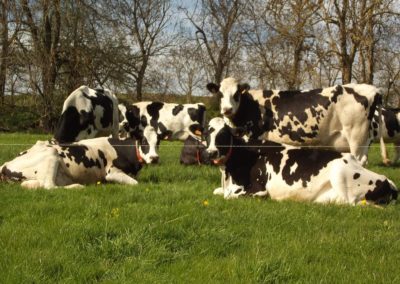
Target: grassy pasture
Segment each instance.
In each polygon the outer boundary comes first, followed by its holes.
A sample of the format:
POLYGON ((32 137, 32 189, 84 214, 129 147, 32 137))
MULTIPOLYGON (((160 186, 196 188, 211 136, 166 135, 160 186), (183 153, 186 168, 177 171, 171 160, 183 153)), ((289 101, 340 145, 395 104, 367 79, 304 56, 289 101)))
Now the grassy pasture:
MULTIPOLYGON (((384 209, 289 202, 279 202, 249 198, 227 201, 212 195, 212 190, 218 186, 220 177, 218 169, 204 166, 184 167, 179 164, 180 142, 163 142, 160 149, 161 165, 144 167, 138 178, 139 185, 134 187, 108 184, 90 186, 82 190, 67 190, 63 189, 28 191, 15 184, 0 184, 0 283, 7 283, 80 283, 101 282, 122 283, 283 283, 297 282, 317 283, 400 283, 400 205, 392 204, 384 209)), ((38 139, 46 139, 44 135, 12 134, 1 134, 0 139, 0 164, 11 159, 19 152, 29 147, 22 145, 8 146, 3 144, 32 144, 38 139)), ((375 171, 386 174, 400 187, 399 168, 393 167, 388 168, 381 166, 377 147, 372 147, 369 167, 375 171)))

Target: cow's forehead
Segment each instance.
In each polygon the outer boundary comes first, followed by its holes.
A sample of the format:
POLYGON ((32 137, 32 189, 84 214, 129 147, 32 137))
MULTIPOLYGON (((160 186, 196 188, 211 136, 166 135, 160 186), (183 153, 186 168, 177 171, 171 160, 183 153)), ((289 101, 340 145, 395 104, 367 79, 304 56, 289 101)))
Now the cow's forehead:
POLYGON ((216 118, 214 118, 210 120, 209 125, 209 129, 212 128, 216 131, 214 132, 218 132, 224 127, 225 123, 223 119, 218 117, 216 118))
POLYGON ((238 88, 238 82, 233 78, 226 78, 221 82, 220 87, 220 91, 224 96, 227 95, 227 96, 234 95, 236 92, 238 88))

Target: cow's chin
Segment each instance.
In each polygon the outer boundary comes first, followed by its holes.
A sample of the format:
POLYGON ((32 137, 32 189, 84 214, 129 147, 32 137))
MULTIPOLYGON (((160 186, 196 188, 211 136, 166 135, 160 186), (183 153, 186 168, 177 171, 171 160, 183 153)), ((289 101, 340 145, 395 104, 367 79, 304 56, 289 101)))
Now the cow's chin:
POLYGON ((215 165, 220 166, 224 165, 226 161, 226 156, 222 156, 216 159, 213 159, 212 161, 215 165))
POLYGON ((230 119, 234 116, 234 112, 230 111, 231 112, 222 112, 221 114, 225 117, 229 119, 230 119))

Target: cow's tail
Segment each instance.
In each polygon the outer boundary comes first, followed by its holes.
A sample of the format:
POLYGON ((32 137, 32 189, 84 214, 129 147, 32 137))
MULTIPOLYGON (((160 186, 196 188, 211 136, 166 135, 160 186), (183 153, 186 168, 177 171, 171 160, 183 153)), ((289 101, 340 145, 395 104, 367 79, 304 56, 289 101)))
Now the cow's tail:
POLYGON ((114 139, 118 139, 119 137, 119 129, 120 111, 118 106, 119 104, 119 102, 116 96, 114 94, 113 97, 113 113, 112 132, 112 136, 114 139))
MULTIPOLYGON (((378 137, 379 139, 381 156, 384 164, 390 164, 390 160, 386 157, 388 157, 387 151, 384 140, 383 135, 383 125, 382 112, 383 98, 381 94, 381 92, 378 93, 379 100, 377 106, 376 105, 378 112, 378 137)), ((371 119, 371 123, 372 125, 372 121, 371 119)))

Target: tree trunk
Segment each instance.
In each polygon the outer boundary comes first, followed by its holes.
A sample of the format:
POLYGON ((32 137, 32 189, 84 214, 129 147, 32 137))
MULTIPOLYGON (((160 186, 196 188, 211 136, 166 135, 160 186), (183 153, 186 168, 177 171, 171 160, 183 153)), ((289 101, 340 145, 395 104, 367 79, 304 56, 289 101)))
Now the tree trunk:
POLYGON ((0 27, 2 28, 1 39, 2 47, 1 51, 0 80, 0 92, 1 104, 4 105, 5 93, 6 77, 7 73, 8 57, 9 44, 8 37, 8 22, 7 18, 8 8, 8 0, 3 0, 0 4, 1 10, 0 27))

